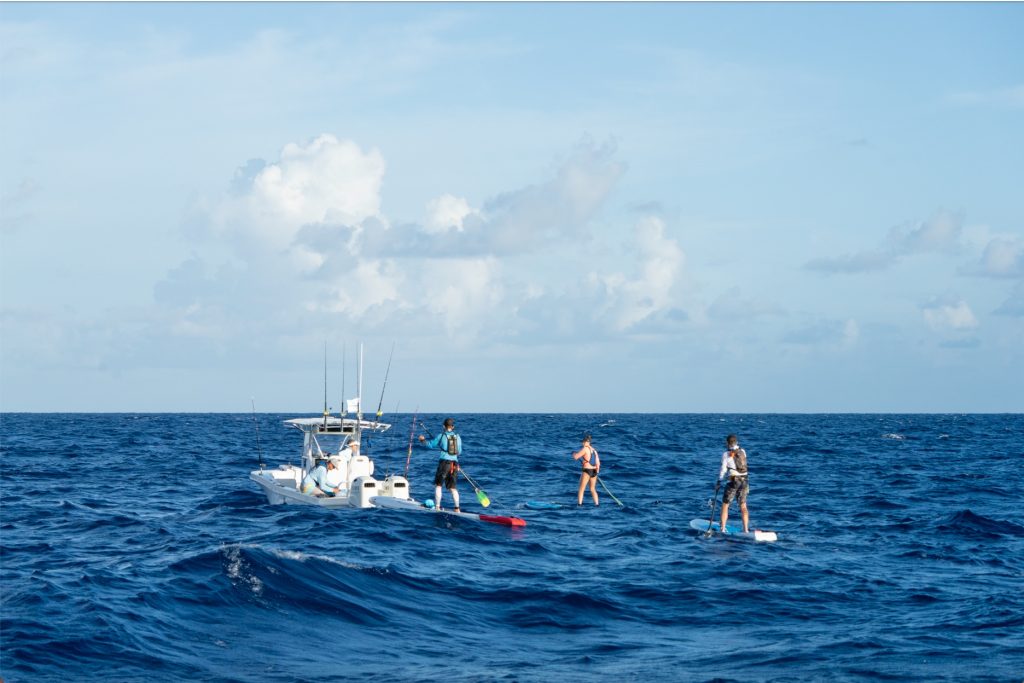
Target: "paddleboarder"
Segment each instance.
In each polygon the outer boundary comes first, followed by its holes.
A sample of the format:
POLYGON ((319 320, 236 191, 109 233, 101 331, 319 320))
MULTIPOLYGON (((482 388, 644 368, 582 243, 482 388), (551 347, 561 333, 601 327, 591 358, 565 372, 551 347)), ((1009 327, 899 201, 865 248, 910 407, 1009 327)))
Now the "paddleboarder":
POLYGON ((727 450, 723 452, 717 485, 728 475, 728 481, 723 495, 720 522, 720 529, 723 534, 728 534, 727 523, 730 503, 735 498, 738 502, 741 513, 744 533, 749 533, 749 515, 746 501, 749 490, 747 463, 747 456, 745 450, 740 447, 736 435, 730 434, 726 439, 727 450))
POLYGON ((425 436, 420 435, 418 440, 431 450, 439 450, 441 453, 435 474, 435 505, 437 509, 441 509, 442 495, 442 486, 448 490, 452 496, 455 512, 460 512, 460 503, 458 491, 456 487, 459 469, 458 456, 462 453, 461 438, 455 431, 455 424, 453 419, 449 417, 443 421, 443 431, 428 441, 425 436))
POLYGON ((588 484, 595 507, 599 505, 599 501, 596 486, 600 469, 600 459, 597 451, 592 447, 590 433, 583 436, 581 449, 573 454, 573 460, 582 460, 582 471, 578 491, 578 506, 582 504, 585 490, 588 484))

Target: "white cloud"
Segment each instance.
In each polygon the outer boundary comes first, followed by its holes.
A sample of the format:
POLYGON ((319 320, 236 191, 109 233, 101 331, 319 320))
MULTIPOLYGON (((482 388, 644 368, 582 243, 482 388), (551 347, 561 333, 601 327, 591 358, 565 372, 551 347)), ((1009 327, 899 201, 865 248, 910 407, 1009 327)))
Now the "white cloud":
POLYGON ((937 331, 950 330, 967 330, 977 328, 979 323, 965 300, 948 298, 938 299, 922 307, 923 318, 930 328, 937 331))
POLYGON ((607 275, 592 274, 591 281, 601 283, 605 293, 605 310, 615 329, 622 331, 627 329, 656 312, 669 309, 674 302, 673 290, 685 264, 685 254, 676 241, 665 235, 665 225, 661 217, 647 216, 636 223, 633 229, 633 240, 629 248, 636 254, 639 265, 637 275, 631 278, 621 272, 607 275))
POLYGON ((247 181, 235 182, 235 192, 224 197, 212 212, 212 224, 216 231, 255 242, 275 251, 286 250, 304 225, 322 223, 356 225, 379 214, 381 199, 380 193, 385 167, 384 159, 377 150, 363 151, 354 143, 325 133, 305 144, 290 143, 283 148, 278 161, 263 166, 247 181))
POLYGON ((891 252, 896 256, 901 256, 909 254, 942 251, 956 246, 962 229, 963 219, 961 215, 949 211, 941 210, 932 215, 929 219, 920 223, 915 228, 908 224, 896 227, 890 232, 891 252))
POLYGON ((971 274, 999 278, 1012 278, 1024 276, 1024 242, 1015 237, 998 237, 991 240, 986 246, 979 261, 974 267, 966 271, 971 274))
POLYGON ((425 305, 432 312, 440 316, 444 323, 446 334, 452 338, 464 335, 460 342, 480 333, 486 322, 493 319, 500 324, 500 316, 494 311, 502 303, 504 288, 501 278, 501 264, 497 259, 490 257, 467 259, 441 259, 430 262, 424 270, 422 283, 425 305))
POLYGON ((466 199, 456 197, 450 194, 445 194, 431 200, 427 204, 427 217, 423 227, 426 232, 433 234, 443 233, 453 229, 459 232, 464 231, 464 221, 469 215, 476 213, 470 206, 466 199))
POLYGON ((323 300, 312 300, 307 303, 307 310, 342 313, 354 318, 362 318, 372 307, 393 304, 400 308, 402 304, 401 292, 404 281, 403 273, 391 261, 373 260, 360 260, 354 269, 334 279, 328 286, 323 300))
POLYGON ((964 220, 960 214, 939 210, 928 219, 917 224, 903 224, 890 230, 886 243, 880 247, 845 255, 812 259, 805 264, 805 269, 832 274, 850 274, 884 270, 908 255, 952 250, 958 245, 964 220))

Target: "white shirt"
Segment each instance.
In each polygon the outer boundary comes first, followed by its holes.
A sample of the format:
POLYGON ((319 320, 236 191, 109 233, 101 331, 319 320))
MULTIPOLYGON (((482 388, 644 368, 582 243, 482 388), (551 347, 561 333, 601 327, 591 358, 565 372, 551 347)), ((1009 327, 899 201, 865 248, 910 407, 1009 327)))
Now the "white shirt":
POLYGON ((728 450, 723 453, 720 471, 718 476, 719 480, 723 479, 726 475, 727 471, 730 477, 739 476, 747 476, 747 473, 741 473, 737 471, 735 461, 732 455, 733 451, 728 450))

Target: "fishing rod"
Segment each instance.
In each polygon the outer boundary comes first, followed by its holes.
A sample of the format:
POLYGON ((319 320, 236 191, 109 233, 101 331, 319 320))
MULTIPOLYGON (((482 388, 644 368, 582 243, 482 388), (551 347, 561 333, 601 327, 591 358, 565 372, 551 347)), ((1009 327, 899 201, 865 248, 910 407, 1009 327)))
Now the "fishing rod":
POLYGON ((341 409, 340 414, 343 419, 347 416, 347 408, 345 394, 345 378, 346 360, 347 352, 346 345, 343 341, 342 383, 341 390, 341 409))
POLYGON ((408 475, 413 447, 416 423, 418 412, 418 405, 414 413, 410 430, 410 434, 404 476, 408 481, 408 475))
POLYGON ((252 407, 252 415, 255 428, 257 448, 258 452, 258 460, 261 473, 265 467, 262 455, 262 451, 260 442, 259 429, 255 411, 254 398, 251 399, 252 407))
POLYGON ((324 424, 324 429, 326 429, 329 412, 328 410, 327 397, 327 343, 325 340, 324 347, 324 406, 323 410, 324 424))
POLYGON ((395 342, 393 342, 392 348, 390 353, 381 394, 375 418, 374 425, 376 425, 382 415, 382 405, 388 379, 395 346, 395 342))

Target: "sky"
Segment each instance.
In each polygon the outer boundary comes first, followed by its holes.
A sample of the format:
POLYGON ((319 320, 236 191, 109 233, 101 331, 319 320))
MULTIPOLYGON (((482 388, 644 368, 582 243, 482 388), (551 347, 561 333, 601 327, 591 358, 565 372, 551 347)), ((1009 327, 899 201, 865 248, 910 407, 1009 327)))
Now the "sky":
POLYGON ((1024 5, 1016 3, 142 3, 0 3, 0 411, 80 412, 319 412, 323 405, 325 362, 330 406, 355 395, 356 354, 363 345, 363 406, 388 412, 1021 412, 1024 408, 1024 65, 1024 5))

